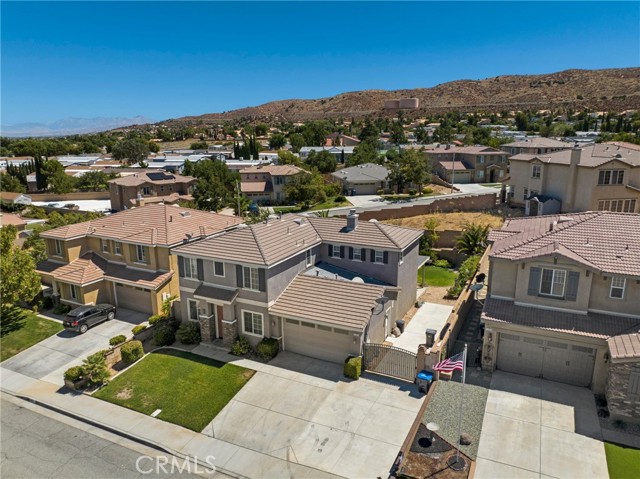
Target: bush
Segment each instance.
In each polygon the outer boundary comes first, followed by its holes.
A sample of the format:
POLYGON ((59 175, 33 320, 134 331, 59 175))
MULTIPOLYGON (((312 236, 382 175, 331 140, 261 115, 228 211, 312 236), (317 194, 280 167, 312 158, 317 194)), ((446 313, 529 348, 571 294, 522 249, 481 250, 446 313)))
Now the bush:
POLYGON ((148 318, 149 325, 154 325, 166 318, 164 316, 157 314, 155 315, 153 315, 148 318))
POLYGON ((101 385, 109 379, 109 372, 106 365, 105 353, 104 351, 100 351, 87 357, 83 362, 82 368, 90 385, 97 386, 101 385))
POLYGON ((337 203, 341 203, 347 201, 345 196, 341 195, 337 196, 336 196, 334 201, 337 203))
POLYGON ((126 336, 122 335, 118 335, 113 337, 109 340, 110 347, 111 346, 116 346, 125 342, 126 340, 126 336))
POLYGON ((231 345, 231 354, 238 356, 241 356, 247 354, 252 351, 251 345, 246 337, 241 336, 231 345))
POLYGON ((438 260, 434 261, 433 265, 438 267, 450 269, 452 265, 451 264, 448 260, 444 259, 436 259, 438 260))
POLYGON ((258 356, 263 360, 268 361, 274 358, 278 354, 279 350, 279 343, 277 339, 271 338, 263 338, 256 347, 256 351, 258 356))
POLYGON ((379 196, 384 194, 384 189, 378 189, 376 192, 377 196, 378 194, 379 196))
POLYGON ((153 337, 155 342, 157 346, 167 346, 172 344, 176 341, 174 328, 169 325, 160 325, 154 330, 153 337))
POLYGON ((359 357, 350 357, 345 360, 344 367, 344 375, 349 378, 356 379, 360 377, 362 369, 362 358, 358 356, 359 357))
POLYGON ((415 196, 417 194, 417 190, 415 189, 410 189, 409 188, 408 193, 411 196, 415 196))
POLYGON ((179 327, 176 334, 177 338, 184 344, 195 344, 201 342, 201 336, 200 327, 198 323, 194 322, 183 322, 179 327))
POLYGON ((70 306, 65 304, 60 303, 53 308, 53 313, 59 315, 64 315, 71 311, 71 307, 70 306))
POLYGON ((147 326, 142 324, 140 325, 138 325, 133 328, 132 327, 132 332, 135 336, 136 335, 143 331, 147 329, 147 326))
POLYGON ((74 382, 84 377, 84 371, 82 367, 80 366, 73 366, 65 371, 64 375, 64 379, 70 381, 74 382))
POLYGON ((131 364, 141 358, 144 354, 143 347, 141 341, 134 340, 124 344, 121 348, 121 353, 122 361, 127 364, 131 364))
POLYGON ((459 268, 457 277, 456 277, 454 285, 447 291, 447 296, 451 298, 457 298, 462 292, 467 282, 474 277, 476 271, 480 260, 480 256, 471 256, 464 261, 459 268))
POLYGON ((433 189, 429 187, 425 187, 422 189, 422 193, 426 195, 433 193, 433 189))
POLYGON ((45 309, 50 309, 52 308, 54 304, 53 297, 49 296, 45 296, 47 297, 43 297, 42 303, 42 307, 45 309))

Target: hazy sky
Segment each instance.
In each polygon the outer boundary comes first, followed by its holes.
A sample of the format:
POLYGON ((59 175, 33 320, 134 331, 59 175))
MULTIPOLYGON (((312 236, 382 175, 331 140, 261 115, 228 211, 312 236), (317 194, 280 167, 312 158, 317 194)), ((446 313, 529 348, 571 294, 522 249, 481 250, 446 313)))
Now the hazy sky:
POLYGON ((126 116, 144 115, 155 120, 235 109, 280 99, 324 97, 352 90, 427 87, 458 79, 480 79, 497 75, 547 73, 570 68, 606 68, 640 66, 640 2, 534 2, 358 3, 184 2, 11 2, 1 1, 2 78, 2 123, 43 122, 69 117, 126 116))

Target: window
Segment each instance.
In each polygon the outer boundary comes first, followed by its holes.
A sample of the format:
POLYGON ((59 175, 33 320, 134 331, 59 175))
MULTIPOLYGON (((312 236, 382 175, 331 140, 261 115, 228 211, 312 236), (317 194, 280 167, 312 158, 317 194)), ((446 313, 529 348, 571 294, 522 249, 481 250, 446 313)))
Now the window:
POLYGON ((341 251, 341 247, 337 245, 329 245, 330 255, 333 258, 339 258, 341 257, 340 253, 341 251))
POLYGON ((623 184, 624 170, 600 170, 599 172, 598 185, 608 185, 623 184))
POLYGON ((626 283, 626 278, 618 277, 613 277, 611 283, 610 298, 623 299, 626 283))
POLYGON ((480 164, 484 164, 485 162, 485 158, 482 154, 479 158, 479 162, 480 164))
POLYGON ((480 179, 484 179, 484 171, 482 170, 478 170, 476 174, 477 178, 480 179))
POLYGON ((122 255, 122 244, 119 242, 114 242, 114 250, 116 255, 122 255))
POLYGON ((312 256, 311 249, 308 249, 306 252, 306 265, 309 266, 312 264, 312 256))
POLYGON ((145 247, 142 245, 136 245, 136 258, 137 262, 144 263, 146 263, 146 254, 145 247))
POLYGON ((198 278, 197 265, 197 260, 193 258, 184 258, 184 278, 196 279, 198 278))
POLYGON ((353 248, 353 259, 355 260, 362 261, 362 249, 360 248, 353 248))
POLYGON ((78 291, 76 286, 72 284, 70 284, 69 287, 70 291, 70 295, 71 299, 78 300, 78 291))
POLYGON ((598 203, 598 210, 601 211, 626 212, 635 212, 636 204, 636 199, 615 199, 613 200, 600 200, 598 203))
POLYGON ((109 248, 108 241, 104 239, 101 239, 101 251, 107 253, 109 253, 109 248))
POLYGON ((532 165, 532 178, 534 178, 539 179, 541 175, 541 165, 532 165))
POLYGON ((198 321, 198 301, 193 299, 188 299, 188 314, 189 320, 196 321, 198 321))
POLYGON ((216 261, 214 261, 214 275, 216 276, 223 277, 225 276, 224 267, 224 263, 216 261))
POLYGON ((375 250, 374 262, 377 263, 383 263, 384 261, 384 252, 382 251, 375 250))
POLYGON ((540 294, 558 297, 563 297, 565 289, 566 271, 562 270, 550 269, 543 268, 540 287, 540 294))
POLYGON ((62 254, 63 247, 62 249, 62 242, 59 240, 54 240, 54 243, 55 255, 60 256, 62 256, 63 252, 62 254))
POLYGON ((528 189, 526 188, 524 188, 523 200, 526 200, 528 197, 528 189))
POLYGON ((142 192, 143 196, 150 196, 151 194, 151 188, 147 186, 143 187, 142 188, 142 192))
POLYGON ((628 394, 631 396, 636 396, 636 400, 640 399, 640 370, 637 366, 630 370, 628 385, 628 394))
POLYGON ((263 336, 263 314, 247 311, 243 311, 243 331, 247 334, 259 336, 263 336))
POLYGON ((259 275, 258 268, 243 267, 243 284, 244 288, 254 290, 259 290, 259 275))

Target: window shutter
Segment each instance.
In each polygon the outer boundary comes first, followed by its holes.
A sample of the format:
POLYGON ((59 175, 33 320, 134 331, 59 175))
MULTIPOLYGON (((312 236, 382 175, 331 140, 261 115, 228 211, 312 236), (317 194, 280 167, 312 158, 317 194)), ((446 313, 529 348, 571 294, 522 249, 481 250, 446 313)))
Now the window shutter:
POLYGON ((370 252, 370 262, 375 262, 375 250, 371 249, 370 252))
POLYGON ((576 301, 577 297, 578 289, 580 274, 579 272, 569 272, 568 276, 568 280, 565 298, 568 301, 576 301))
POLYGON ((241 288, 243 287, 243 267, 240 265, 236 265, 236 272, 237 286, 241 288))
POLYGON ((130 251, 131 261, 133 262, 137 262, 137 259, 136 246, 132 244, 133 245, 129 245, 130 247, 130 251))
POLYGON ((201 259, 197 259, 197 276, 200 281, 204 280, 203 260, 201 259))
POLYGON ((388 251, 384 251, 383 256, 383 262, 384 264, 388 264, 388 251))
POLYGON ((352 260, 353 258, 353 247, 349 247, 349 259, 352 260))
POLYGON ((344 246, 340 246, 340 257, 343 258, 345 257, 345 248, 344 246))
POLYGON ((180 256, 178 256, 178 263, 179 275, 180 277, 184 277, 185 276, 184 267, 184 258, 180 256))
POLYGON ((528 295, 534 296, 538 296, 541 274, 541 268, 537 267, 531 267, 530 272, 528 290, 528 295))
POLYGON ((331 257, 333 256, 333 246, 332 244, 328 244, 328 256, 331 257))
POLYGON ((266 270, 262 268, 258 270, 259 284, 259 291, 263 292, 266 291, 266 270))

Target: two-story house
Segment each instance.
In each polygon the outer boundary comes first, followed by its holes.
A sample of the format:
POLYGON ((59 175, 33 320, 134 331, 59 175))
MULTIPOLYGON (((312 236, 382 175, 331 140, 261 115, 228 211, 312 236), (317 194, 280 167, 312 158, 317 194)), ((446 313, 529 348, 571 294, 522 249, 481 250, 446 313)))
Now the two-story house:
POLYGON ((512 142, 501 145, 500 149, 511 156, 522 153, 536 155, 551 153, 557 151, 572 149, 573 144, 569 142, 557 140, 551 138, 541 137, 534 137, 532 138, 527 138, 521 141, 512 142))
POLYGON ((573 148, 542 155, 518 154, 510 157, 509 194, 511 204, 524 206, 526 214, 532 216, 562 212, 569 212, 595 210, 626 212, 640 212, 640 149, 627 147, 615 142, 573 148))
POLYGON ((453 147, 443 146, 432 149, 427 149, 424 153, 429 161, 432 170, 441 178, 451 183, 494 183, 505 177, 508 170, 507 156, 505 152, 491 147, 479 146, 453 147))
POLYGON ((640 215, 608 212, 586 212, 562 216, 548 216, 512 219, 506 221, 502 228, 491 232, 489 238, 491 245, 487 296, 482 314, 485 327, 481 365, 488 370, 496 369, 592 388, 595 393, 624 394, 624 401, 631 399, 640 419, 640 348, 634 349, 622 336, 638 333, 640 329, 640 215), (626 383, 624 390, 607 386, 613 380, 626 383))
POLYGON ((52 286, 54 296, 64 303, 74 305, 110 303, 120 307, 157 315, 164 299, 170 296, 179 294, 179 282, 177 274, 177 259, 169 253, 174 247, 212 236, 236 227, 242 221, 235 217, 174 206, 156 204, 131 209, 98 219, 53 229, 41 233, 41 237, 45 239, 48 259, 38 265, 37 270, 45 284, 52 286))
POLYGON ((268 204, 286 202, 287 199, 285 189, 285 185, 293 179, 296 175, 305 174, 310 174, 305 170, 293 165, 258 165, 249 168, 245 168, 239 171, 241 182, 241 192, 253 201, 268 204))
POLYGON ((147 204, 162 202, 168 204, 173 204, 180 200, 192 200, 193 185, 197 182, 196 178, 160 171, 141 171, 118 178, 109 181, 109 186, 111 209, 118 211, 124 210, 136 206, 143 206, 147 204))
POLYGON ((350 354, 359 354, 364 341, 382 342, 396 322, 416 301, 417 277, 416 272, 421 262, 418 252, 422 231, 374 222, 358 222, 358 215, 353 211, 345 218, 323 218, 291 214, 234 230, 215 237, 176 248, 174 252, 179 259, 182 320, 200 321, 205 341, 220 337, 225 344, 230 344, 239 335, 245 336, 254 344, 264 337, 273 337, 280 341, 282 349, 330 361, 341 362, 350 354))

